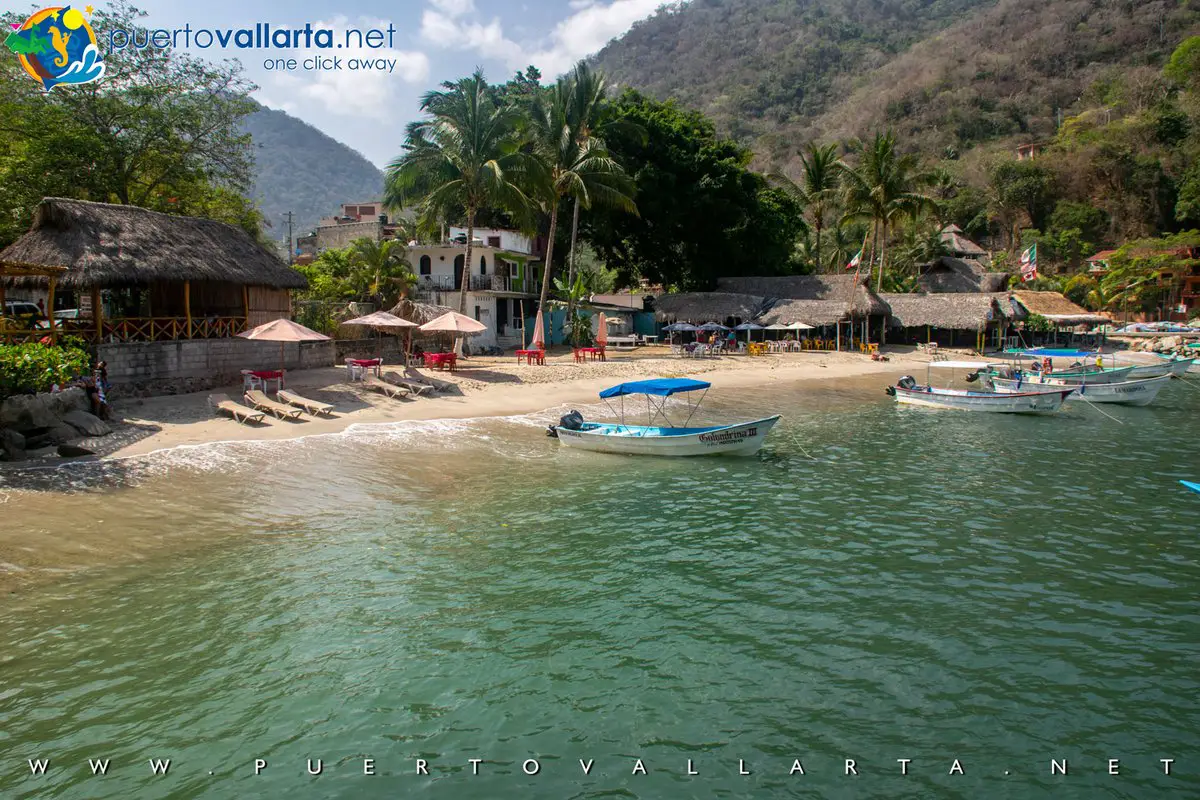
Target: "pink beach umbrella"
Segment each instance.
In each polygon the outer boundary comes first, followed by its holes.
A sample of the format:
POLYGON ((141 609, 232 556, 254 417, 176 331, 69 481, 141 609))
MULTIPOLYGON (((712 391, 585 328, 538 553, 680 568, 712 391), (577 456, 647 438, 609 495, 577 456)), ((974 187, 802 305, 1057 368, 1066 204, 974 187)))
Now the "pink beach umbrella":
POLYGON ((544 323, 543 312, 539 309, 537 314, 534 328, 531 340, 531 349, 536 349, 540 350, 545 348, 544 323))
POLYGON ((603 312, 599 315, 598 328, 596 339, 597 344, 601 347, 606 347, 608 340, 608 333, 607 329, 608 321, 606 316, 603 312))
POLYGON ((329 337, 285 318, 280 318, 268 322, 247 331, 237 334, 238 337, 259 341, 276 341, 280 343, 280 372, 284 367, 284 345, 291 342, 318 341, 327 341, 329 337))

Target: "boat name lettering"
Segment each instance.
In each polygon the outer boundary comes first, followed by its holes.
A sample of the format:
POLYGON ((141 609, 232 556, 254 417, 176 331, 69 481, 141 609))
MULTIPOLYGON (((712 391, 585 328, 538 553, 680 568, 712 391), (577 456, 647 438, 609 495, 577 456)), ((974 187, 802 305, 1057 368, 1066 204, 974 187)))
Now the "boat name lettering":
POLYGON ((748 428, 748 429, 733 431, 728 431, 700 434, 699 441, 709 444, 719 444, 731 441, 744 439, 753 437, 757 435, 757 427, 748 428))

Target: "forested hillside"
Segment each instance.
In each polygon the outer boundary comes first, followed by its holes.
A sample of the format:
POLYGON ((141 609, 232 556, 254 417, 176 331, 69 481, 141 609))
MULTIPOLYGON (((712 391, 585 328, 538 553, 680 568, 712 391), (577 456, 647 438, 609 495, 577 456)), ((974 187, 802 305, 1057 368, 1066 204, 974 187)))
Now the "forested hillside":
POLYGON ((1156 74, 1179 41, 1200 29, 1200 4, 1192 0, 803 0, 698 0, 664 9, 600 51, 595 62, 616 81, 661 98, 672 97, 711 116, 720 130, 753 145, 761 162, 783 162, 802 141, 865 135, 884 126, 895 128, 905 146, 940 155, 998 139, 1052 135, 1059 113, 1068 116, 1086 102, 1089 89, 1113 66, 1156 74))
POLYGON ((280 240, 287 236, 286 222, 281 216, 290 210, 295 214, 294 229, 297 235, 312 228, 322 216, 332 215, 342 203, 378 199, 382 191, 383 177, 381 171, 359 153, 304 122, 283 112, 261 107, 241 121, 241 128, 252 137, 254 158, 252 198, 261 208, 264 218, 271 226, 267 233, 268 238, 280 240))

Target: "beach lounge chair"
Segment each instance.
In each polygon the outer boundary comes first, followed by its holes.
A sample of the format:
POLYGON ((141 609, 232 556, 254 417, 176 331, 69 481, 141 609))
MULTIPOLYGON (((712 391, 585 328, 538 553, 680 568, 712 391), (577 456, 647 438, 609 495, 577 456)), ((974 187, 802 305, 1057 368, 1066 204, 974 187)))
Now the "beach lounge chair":
POLYGON ((431 393, 436 389, 432 384, 420 383, 405 378, 398 373, 393 371, 388 371, 382 376, 385 381, 395 386, 407 389, 413 396, 420 396, 426 393, 431 393))
POLYGON ((225 394, 212 394, 208 396, 208 404, 216 411, 227 413, 235 420, 242 423, 252 422, 262 422, 264 418, 263 413, 235 402, 225 394))
POLYGON ((244 398, 248 404, 259 410, 273 414, 281 419, 289 419, 300 420, 301 410, 272 400, 263 392, 257 389, 246 391, 244 398))
POLYGON ((280 389, 277 393, 278 399, 290 405, 298 407, 313 415, 322 414, 330 415, 333 410, 333 406, 329 404, 311 400, 289 391, 280 389))
POLYGON ((373 376, 368 373, 363 379, 365 384, 370 388, 381 392, 394 399, 398 399, 406 396, 411 392, 407 388, 401 387, 387 382, 373 376))
POLYGON ((456 385, 449 382, 441 381, 423 374, 410 367, 405 369, 404 378, 422 385, 431 386, 435 392, 442 392, 450 390, 456 385))

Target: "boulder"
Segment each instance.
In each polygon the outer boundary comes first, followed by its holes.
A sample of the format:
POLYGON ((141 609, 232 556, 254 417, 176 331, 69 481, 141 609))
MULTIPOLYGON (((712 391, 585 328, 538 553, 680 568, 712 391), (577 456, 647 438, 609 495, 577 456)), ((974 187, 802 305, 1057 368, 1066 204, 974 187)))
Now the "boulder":
POLYGON ((62 444, 57 448, 57 452, 60 457, 68 458, 79 457, 94 455, 94 452, 85 448, 69 444, 62 444))
POLYGON ((90 406, 86 392, 81 388, 73 387, 59 392, 46 395, 46 403, 51 412, 60 417, 73 410, 84 411, 90 411, 90 406))
POLYGON ((78 430, 86 436, 105 436, 112 432, 111 427, 101 419, 85 411, 74 410, 67 413, 63 416, 62 421, 78 430))
POLYGON ((25 437, 17 431, 7 428, 0 428, 0 453, 9 461, 21 461, 27 458, 25 447, 25 437))
POLYGON ((17 395, 9 397, 0 404, 0 428, 14 428, 20 430, 43 427, 49 429, 59 423, 59 416, 52 410, 48 393, 37 395, 17 395))
POLYGON ((1156 348, 1161 352, 1169 351, 1181 345, 1182 341, 1180 337, 1169 336, 1158 340, 1157 343, 1158 347, 1156 348))
POLYGON ((68 424, 60 423, 48 431, 47 440, 51 443, 58 445, 66 444, 77 440, 81 438, 80 433, 76 428, 68 424))

